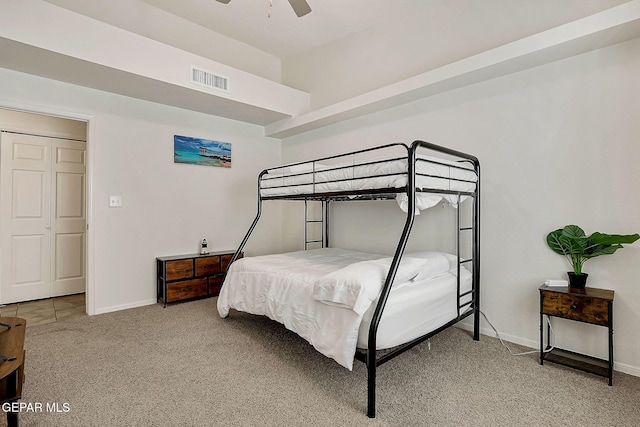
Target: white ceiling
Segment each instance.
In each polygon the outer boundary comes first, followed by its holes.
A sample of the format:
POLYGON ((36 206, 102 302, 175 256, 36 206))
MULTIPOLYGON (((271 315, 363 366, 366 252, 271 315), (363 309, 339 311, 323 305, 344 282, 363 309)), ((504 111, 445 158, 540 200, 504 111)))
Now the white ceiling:
POLYGON ((200 25, 283 58, 364 30, 386 21, 408 15, 429 3, 441 3, 446 0, 306 0, 312 9, 311 13, 299 18, 295 14, 286 0, 231 0, 227 6, 214 0, 143 0, 147 3, 200 25))
MULTIPOLYGON (((278 57, 284 58, 370 28, 382 23, 408 16, 427 7, 436 6, 447 2, 447 0, 307 0, 313 11, 298 19, 287 0, 271 0, 232 0, 226 5, 214 0, 45 0, 51 3, 99 20, 136 32, 149 35, 158 30, 158 24, 163 18, 161 11, 255 47, 278 57), (141 6, 141 2, 153 8, 141 6)), ((171 31, 171 27, 164 30, 171 31)))

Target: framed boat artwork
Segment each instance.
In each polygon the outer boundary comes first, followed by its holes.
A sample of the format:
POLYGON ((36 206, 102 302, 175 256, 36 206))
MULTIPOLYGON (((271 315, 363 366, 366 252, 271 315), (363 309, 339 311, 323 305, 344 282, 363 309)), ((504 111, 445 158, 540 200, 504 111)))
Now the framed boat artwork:
POLYGON ((174 163, 192 164, 196 165, 213 166, 231 168, 231 143, 185 136, 174 135, 174 163))

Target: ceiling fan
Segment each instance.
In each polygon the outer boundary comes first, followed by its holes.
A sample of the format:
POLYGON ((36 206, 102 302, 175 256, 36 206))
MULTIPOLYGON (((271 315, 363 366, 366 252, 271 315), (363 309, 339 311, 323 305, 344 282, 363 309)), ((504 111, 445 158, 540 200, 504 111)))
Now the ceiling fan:
MULTIPOLYGON (((298 17, 301 17, 311 12, 311 9, 309 5, 306 0, 288 0, 291 6, 298 17)), ((231 0, 216 0, 219 2, 224 4, 228 4, 231 0)))

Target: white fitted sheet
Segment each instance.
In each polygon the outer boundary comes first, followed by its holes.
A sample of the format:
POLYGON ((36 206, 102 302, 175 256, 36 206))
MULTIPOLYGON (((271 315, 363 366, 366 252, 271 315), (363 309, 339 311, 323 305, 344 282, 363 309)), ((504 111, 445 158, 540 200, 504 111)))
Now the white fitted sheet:
MULTIPOLYGON (((324 165, 312 162, 272 169, 261 178, 261 193, 262 197, 273 196, 280 196, 380 189, 393 189, 402 188, 407 185, 408 159, 377 160, 373 163, 357 164, 324 165)), ((431 189, 458 192, 474 192, 476 187, 477 176, 471 165, 465 162, 457 162, 425 156, 416 161, 416 188, 426 190, 431 189)), ((422 210, 433 206, 443 200, 453 205, 458 203, 456 195, 425 192, 417 192, 417 209, 422 210)), ((407 193, 400 193, 397 198, 400 207, 406 212, 407 206, 407 193)))
MULTIPOLYGON (((403 344, 435 330, 457 317, 457 285, 456 272, 452 271, 434 278, 414 282, 395 290, 390 293, 378 327, 376 341, 376 349, 387 349, 403 344)), ((368 348, 368 336, 371 319, 377 303, 377 298, 364 315, 359 328, 357 347, 364 349, 368 348)), ((471 290, 472 284, 472 273, 461 266, 461 294, 471 290)), ((462 307, 460 313, 468 309, 471 301, 471 293, 461 298, 462 307)))

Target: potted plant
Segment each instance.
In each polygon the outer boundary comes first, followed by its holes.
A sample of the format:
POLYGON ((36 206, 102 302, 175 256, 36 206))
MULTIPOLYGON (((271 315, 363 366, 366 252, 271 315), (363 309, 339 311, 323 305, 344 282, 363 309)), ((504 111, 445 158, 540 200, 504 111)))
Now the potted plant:
POLYGON ((588 274, 582 272, 583 264, 590 259, 602 255, 609 255, 615 253, 618 249, 623 248, 622 244, 629 244, 633 243, 640 238, 640 234, 622 235, 613 235, 596 232, 588 236, 586 236, 582 228, 576 225, 568 225, 563 228, 550 232, 547 236, 547 243, 554 252, 566 256, 569 262, 573 267, 573 272, 568 272, 570 287, 584 288, 585 286, 588 274))

